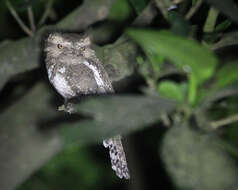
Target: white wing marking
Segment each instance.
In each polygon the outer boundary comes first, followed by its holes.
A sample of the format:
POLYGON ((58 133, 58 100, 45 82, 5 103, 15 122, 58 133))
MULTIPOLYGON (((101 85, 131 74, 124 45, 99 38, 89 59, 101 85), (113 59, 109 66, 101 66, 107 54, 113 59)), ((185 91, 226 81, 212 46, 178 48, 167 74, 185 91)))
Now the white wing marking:
POLYGON ((53 79, 53 84, 58 92, 64 97, 73 96, 71 97, 75 96, 75 94, 68 83, 65 79, 63 75, 57 72, 53 79))
POLYGON ((82 63, 93 71, 94 77, 98 86, 100 87, 104 87, 105 85, 102 78, 101 77, 97 69, 94 65, 88 63, 90 62, 87 61, 85 61, 82 63))

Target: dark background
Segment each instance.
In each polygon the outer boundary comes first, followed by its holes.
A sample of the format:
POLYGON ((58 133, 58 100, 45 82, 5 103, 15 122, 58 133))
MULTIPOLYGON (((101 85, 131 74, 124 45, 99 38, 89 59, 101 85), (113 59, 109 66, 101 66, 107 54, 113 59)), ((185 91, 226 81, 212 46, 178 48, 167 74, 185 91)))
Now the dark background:
MULTIPOLYGON (((238 175, 237 164, 237 138, 238 134, 237 127, 237 54, 237 4, 231 1, 218 1, 212 0, 203 2, 188 21, 184 18, 196 2, 188 0, 169 2, 177 4, 177 9, 167 13, 168 5, 160 6, 154 2, 147 0, 118 0, 105 8, 109 11, 102 19, 97 19, 84 27, 76 16, 71 21, 69 16, 77 9, 84 6, 86 2, 75 0, 53 0, 49 10, 49 14, 44 23, 33 32, 34 36, 30 37, 24 32, 10 12, 5 0, 0 0, 0 71, 1 75, 0 108, 1 113, 0 120, 1 124, 0 139, 1 146, 0 157, 1 166, 0 189, 34 190, 65 189, 169 189, 182 189, 186 190, 201 189, 234 189, 238 187, 236 180, 238 175), (80 33, 84 31, 92 37, 93 42, 97 44, 99 54, 104 47, 109 49, 108 56, 119 62, 117 69, 109 74, 113 82, 117 94, 126 96, 130 93, 133 101, 118 112, 128 112, 128 118, 119 117, 115 121, 126 120, 121 123, 115 123, 115 131, 108 128, 114 122, 113 114, 104 117, 113 122, 105 125, 105 130, 102 124, 88 123, 87 106, 97 105, 97 98, 82 108, 76 116, 57 111, 58 107, 63 104, 63 100, 49 83, 44 63, 43 42, 48 33, 55 30, 80 33), (215 68, 205 82, 199 82, 195 101, 191 103, 189 99, 189 75, 180 70, 179 66, 170 62, 177 62, 170 56, 161 52, 153 44, 154 38, 150 32, 150 28, 157 32, 163 28, 185 41, 178 41, 178 47, 172 46, 175 50, 180 48, 185 55, 189 48, 181 45, 192 39, 197 41, 202 51, 207 48, 217 60, 215 68), (101 139, 119 132, 124 135, 123 141, 131 174, 131 180, 119 179, 111 169, 108 151, 102 146, 101 139), (67 130, 74 123, 87 121, 80 126, 93 127, 86 129, 82 128, 82 135, 67 130), (214 129, 212 121, 216 121, 227 117, 229 122, 214 129), (219 11, 213 18, 208 18, 214 5, 219 11), (159 85, 168 80, 173 82, 172 87, 167 84, 163 88, 159 85), (152 5, 149 16, 143 14, 143 10, 152 5), (140 15, 148 21, 134 24, 140 15), (60 131, 59 137, 55 132, 60 128, 66 128, 66 133, 60 131), (138 28, 143 28, 141 37, 136 32, 138 28), (140 114, 148 110, 148 114, 140 118, 140 114), (134 125, 123 125, 135 120, 134 125), (139 95, 145 98, 140 100, 135 99, 139 95), (122 59, 116 56, 118 52, 122 54, 122 59), (129 43, 123 47, 124 40, 129 43), (230 65, 222 71, 223 66, 230 65), (121 38, 127 34, 129 38, 121 38), (157 99, 163 102, 156 103, 157 99), (159 65, 161 61, 166 63, 159 65), (116 40, 122 39, 121 43, 116 40), (174 101, 178 102, 175 107, 174 101), (204 29, 205 24, 208 29, 204 29), (209 20, 210 24, 206 25, 209 20)), ((34 14, 35 23, 39 22, 46 8, 49 4, 49 0, 11 0, 10 2, 24 23, 29 26, 27 10, 30 6, 34 14)), ((112 97, 112 105, 106 98, 102 101, 106 107, 101 106, 95 112, 107 113, 104 109, 114 108, 120 104, 127 105, 118 99, 112 97)), ((202 65, 198 65, 199 75, 211 68, 204 57, 193 57, 199 60, 202 65)), ((110 69, 111 63, 105 52, 102 56, 106 67, 110 69)), ((80 20, 80 15, 86 15, 83 19, 90 20, 91 15, 86 13, 89 9, 85 12, 81 11, 77 13, 80 20)), ((196 49, 191 45, 195 53, 201 50, 196 49)))

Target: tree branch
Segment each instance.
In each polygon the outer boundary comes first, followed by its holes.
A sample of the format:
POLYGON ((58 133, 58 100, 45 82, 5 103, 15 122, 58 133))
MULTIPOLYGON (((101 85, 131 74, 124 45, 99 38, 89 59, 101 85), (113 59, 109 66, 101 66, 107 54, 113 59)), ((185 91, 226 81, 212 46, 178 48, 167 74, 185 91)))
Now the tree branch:
POLYGON ((10 0, 7 0, 6 3, 7 6, 10 12, 17 22, 24 32, 31 37, 33 36, 33 32, 26 26, 17 13, 14 8, 9 1, 10 0))
POLYGON ((223 126, 228 125, 233 123, 238 122, 238 114, 232 116, 230 116, 227 118, 211 122, 210 124, 213 129, 217 129, 223 126))
POLYGON ((33 33, 33 35, 36 29, 34 19, 34 14, 32 8, 32 6, 29 6, 27 9, 28 17, 31 30, 33 33))
MULTIPOLYGON (((86 29, 90 25, 106 18, 112 5, 114 1, 112 0, 91 0, 89 1, 85 0, 82 6, 76 9, 65 18, 61 21, 55 26, 46 26, 42 28, 35 34, 34 38, 24 38, 17 41, 13 41, 5 43, 2 47, 0 44, 0 61, 1 65, 0 70, 0 90, 8 80, 13 76, 17 74, 25 72, 35 68, 39 67, 40 61, 42 57, 42 49, 41 45, 47 31, 59 29, 64 30, 70 30, 77 29, 78 31, 86 29), (98 19, 95 15, 97 9, 104 11, 98 19)), ((33 33, 30 35, 33 36, 33 33)))
POLYGON ((38 24, 38 28, 39 27, 44 24, 49 15, 51 9, 53 5, 54 0, 48 0, 47 4, 46 5, 44 13, 43 13, 41 18, 38 24))
POLYGON ((194 14, 195 14, 202 4, 203 1, 202 0, 198 0, 195 5, 191 7, 191 8, 188 12, 185 17, 187 20, 191 19, 194 14))

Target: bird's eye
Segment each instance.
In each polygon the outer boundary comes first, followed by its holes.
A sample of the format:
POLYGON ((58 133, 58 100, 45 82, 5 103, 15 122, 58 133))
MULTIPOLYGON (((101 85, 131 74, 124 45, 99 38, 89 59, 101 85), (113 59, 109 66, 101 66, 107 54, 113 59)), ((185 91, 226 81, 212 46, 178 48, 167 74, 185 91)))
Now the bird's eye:
POLYGON ((80 50, 83 51, 85 50, 85 47, 81 47, 80 50))
POLYGON ((62 49, 64 47, 60 44, 57 45, 58 49, 62 49))

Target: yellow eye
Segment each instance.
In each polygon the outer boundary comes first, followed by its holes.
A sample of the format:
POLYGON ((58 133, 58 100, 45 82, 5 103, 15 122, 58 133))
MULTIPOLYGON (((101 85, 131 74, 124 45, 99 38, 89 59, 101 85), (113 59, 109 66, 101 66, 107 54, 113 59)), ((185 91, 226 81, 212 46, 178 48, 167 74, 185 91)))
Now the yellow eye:
POLYGON ((60 44, 57 45, 58 49, 62 49, 64 47, 60 44))
POLYGON ((80 50, 83 51, 85 50, 85 47, 81 47, 80 50))

